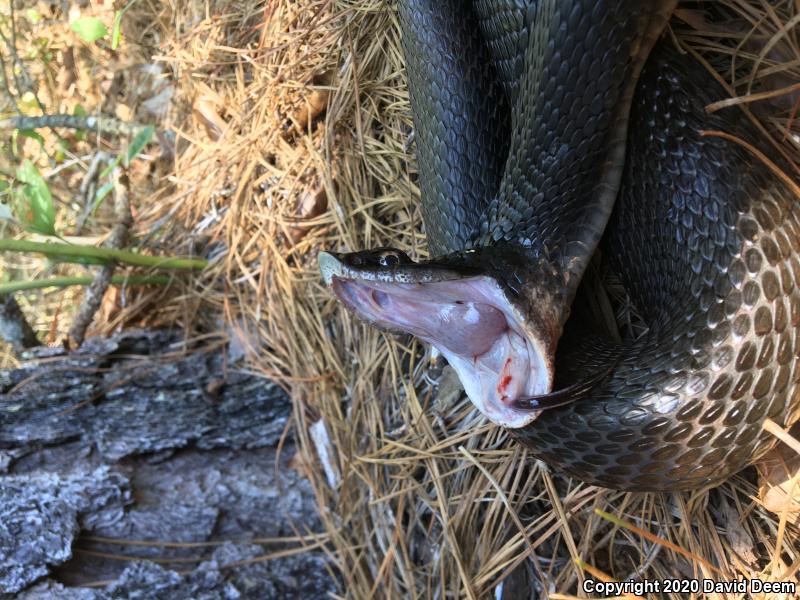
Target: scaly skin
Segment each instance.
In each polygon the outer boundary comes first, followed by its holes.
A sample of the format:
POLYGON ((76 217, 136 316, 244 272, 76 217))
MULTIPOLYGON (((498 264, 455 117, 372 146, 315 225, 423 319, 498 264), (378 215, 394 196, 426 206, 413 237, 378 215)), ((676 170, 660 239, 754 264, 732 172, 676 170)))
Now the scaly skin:
MULTIPOLYGON (((526 429, 512 432, 542 459, 586 481, 613 488, 640 490, 690 489, 722 481, 751 462, 772 445, 772 437, 761 429, 767 416, 783 424, 797 410, 800 374, 800 210, 797 199, 762 162, 733 142, 699 135, 701 130, 723 130, 753 141, 759 134, 734 108, 707 115, 703 107, 725 95, 703 68, 664 42, 650 59, 641 78, 631 116, 631 130, 621 192, 608 228, 608 256, 651 328, 644 338, 621 347, 623 357, 610 378, 593 390, 590 396, 564 409, 545 412, 526 429)), ((596 346, 579 336, 563 344, 561 360, 575 363, 583 355, 599 362, 612 345, 596 346)))
POLYGON ((582 480, 610 488, 630 490, 682 490, 718 483, 745 466, 775 443, 761 428, 766 417, 786 424, 800 406, 800 202, 767 166, 736 143, 699 135, 702 129, 721 129, 757 144, 758 134, 733 107, 707 116, 703 107, 725 93, 698 63, 676 51, 665 37, 647 60, 674 2, 474 0, 472 12, 453 9, 466 3, 429 0, 400 0, 404 31, 428 238, 440 256, 421 265, 404 260, 401 268, 369 260, 355 272, 344 273, 351 255, 326 258, 327 275, 369 280, 435 281, 488 275, 518 314, 523 315, 525 333, 549 353, 544 362, 560 374, 609 373, 568 405, 546 410, 511 433, 544 461, 582 480), (589 333, 568 320, 570 306, 586 265, 605 231, 606 253, 651 328, 642 339, 618 344, 589 333), (497 108, 473 99, 494 98, 499 85, 511 104, 511 130, 487 137, 473 136, 476 145, 450 144, 452 133, 499 122, 497 108), (508 138, 508 156, 500 178, 490 166, 483 187, 470 187, 478 165, 494 164, 484 152, 508 138), (487 52, 452 37, 453 31, 479 31, 486 39, 487 52), (467 101, 463 113, 449 106, 452 82, 467 101), (444 163, 472 176, 448 178, 444 163))

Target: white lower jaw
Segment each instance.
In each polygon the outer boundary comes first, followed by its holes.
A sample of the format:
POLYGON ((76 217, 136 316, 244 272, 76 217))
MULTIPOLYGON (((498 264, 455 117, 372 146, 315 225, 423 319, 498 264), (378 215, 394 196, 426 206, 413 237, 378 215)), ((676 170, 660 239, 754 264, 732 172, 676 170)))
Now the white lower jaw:
POLYGON ((458 375, 470 400, 489 420, 498 425, 509 428, 520 428, 526 426, 537 418, 539 411, 519 410, 512 407, 511 403, 515 398, 544 394, 550 392, 552 384, 543 356, 528 342, 509 328, 508 333, 497 340, 489 351, 480 357, 469 359, 446 349, 439 348, 458 375))
POLYGON ((543 345, 535 335, 525 335, 521 319, 495 280, 484 276, 468 279, 417 284, 336 279, 334 272, 330 280, 340 298, 352 310, 372 323, 392 329, 412 333, 436 347, 448 360, 458 375, 471 401, 491 422, 507 428, 522 428, 537 418, 538 411, 513 409, 513 400, 550 393, 552 385, 552 369, 543 345))

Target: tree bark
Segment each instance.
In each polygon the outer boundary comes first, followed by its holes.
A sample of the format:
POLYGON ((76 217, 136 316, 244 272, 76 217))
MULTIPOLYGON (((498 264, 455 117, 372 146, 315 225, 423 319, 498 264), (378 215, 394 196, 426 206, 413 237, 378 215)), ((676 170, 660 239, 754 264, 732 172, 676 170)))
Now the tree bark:
POLYGON ((28 348, 37 346, 39 342, 34 331, 26 319, 14 297, 12 294, 0 294, 0 337, 12 346, 13 351, 17 354, 28 348))
POLYGON ((267 540, 262 538, 294 538, 322 530, 309 483, 289 463, 295 452, 291 437, 283 440, 291 415, 291 401, 276 384, 241 372, 226 363, 224 346, 186 348, 178 335, 162 332, 129 332, 106 339, 90 338, 77 352, 39 348, 22 368, 0 373, 0 591, 26 598, 84 598, 129 597, 136 593, 155 598, 322 598, 337 588, 321 551, 304 551, 296 542, 267 540), (271 560, 257 558, 278 551, 285 557, 271 560))

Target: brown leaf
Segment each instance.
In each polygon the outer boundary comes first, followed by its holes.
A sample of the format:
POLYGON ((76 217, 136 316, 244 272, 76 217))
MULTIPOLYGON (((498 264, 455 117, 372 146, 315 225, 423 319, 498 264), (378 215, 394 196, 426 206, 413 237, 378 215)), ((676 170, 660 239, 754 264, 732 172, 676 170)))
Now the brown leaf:
POLYGON ((201 95, 196 98, 192 108, 193 115, 198 119, 205 128, 210 139, 216 141, 220 139, 227 125, 224 119, 217 113, 217 103, 214 98, 207 95, 201 95))
POLYGON ((308 464, 308 462, 301 453, 300 451, 296 451, 290 458, 287 464, 288 467, 298 473, 302 478, 311 479, 311 474, 313 470, 312 466, 308 464))
POLYGON ((292 117, 298 129, 303 130, 307 128, 309 124, 322 115, 327 107, 330 94, 330 90, 322 86, 329 86, 332 79, 333 72, 326 72, 313 78, 312 82, 312 86, 321 86, 312 90, 305 98, 305 102, 292 117))
POLYGON ((327 194, 324 187, 320 187, 314 192, 309 191, 302 193, 298 199, 295 210, 295 214, 298 219, 298 224, 291 226, 289 230, 290 245, 293 246, 300 242, 308 233, 311 228, 308 226, 299 224, 299 219, 312 219, 324 213, 327 209, 328 203, 327 198, 327 194))

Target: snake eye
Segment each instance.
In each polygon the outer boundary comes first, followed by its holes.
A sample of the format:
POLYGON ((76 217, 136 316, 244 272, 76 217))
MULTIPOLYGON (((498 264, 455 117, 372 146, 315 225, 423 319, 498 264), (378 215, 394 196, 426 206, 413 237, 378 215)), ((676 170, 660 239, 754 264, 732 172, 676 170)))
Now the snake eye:
POLYGON ((400 262, 401 258, 398 252, 392 251, 384 251, 379 255, 377 259, 380 266, 387 267, 395 266, 400 262))

